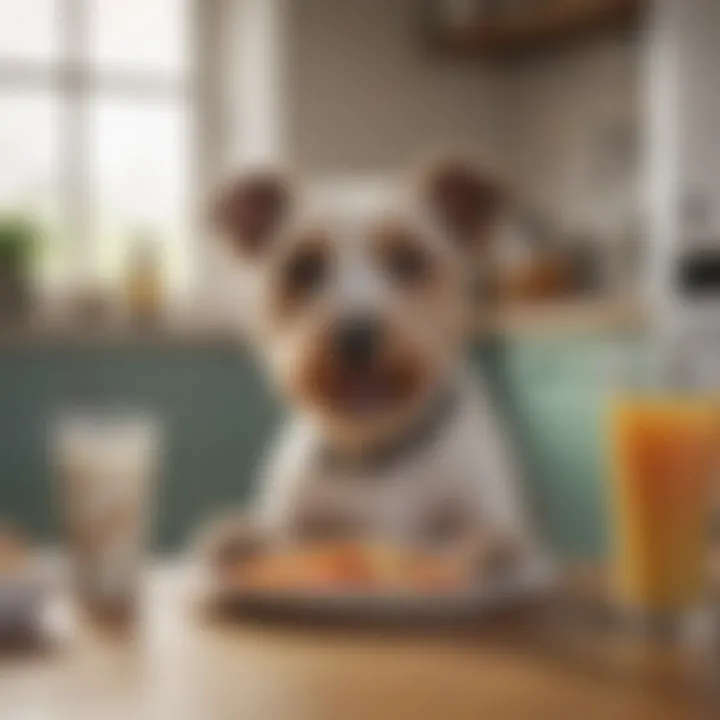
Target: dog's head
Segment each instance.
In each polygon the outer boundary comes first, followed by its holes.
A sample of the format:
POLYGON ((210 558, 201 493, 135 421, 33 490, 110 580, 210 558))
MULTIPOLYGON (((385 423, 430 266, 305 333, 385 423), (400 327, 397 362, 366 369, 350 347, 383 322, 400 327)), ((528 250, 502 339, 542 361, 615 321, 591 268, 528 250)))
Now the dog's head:
POLYGON ((499 209, 499 193, 495 185, 468 165, 449 161, 435 164, 407 188, 364 203, 348 203, 331 196, 323 199, 305 196, 285 176, 271 171, 253 171, 228 184, 219 195, 211 213, 228 255, 239 291, 234 300, 245 306, 236 310, 247 319, 252 339, 263 352, 274 381, 289 400, 333 432, 359 438, 387 432, 410 417, 426 402, 455 366, 466 333, 469 273, 486 251, 499 209))

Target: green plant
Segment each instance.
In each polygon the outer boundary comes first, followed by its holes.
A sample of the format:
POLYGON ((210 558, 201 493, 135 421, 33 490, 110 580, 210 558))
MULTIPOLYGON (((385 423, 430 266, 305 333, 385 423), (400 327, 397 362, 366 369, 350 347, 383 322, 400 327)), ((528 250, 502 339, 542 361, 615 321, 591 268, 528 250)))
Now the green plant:
POLYGON ((0 270, 24 273, 28 270, 39 244, 39 230, 36 224, 30 219, 20 216, 0 217, 0 270))

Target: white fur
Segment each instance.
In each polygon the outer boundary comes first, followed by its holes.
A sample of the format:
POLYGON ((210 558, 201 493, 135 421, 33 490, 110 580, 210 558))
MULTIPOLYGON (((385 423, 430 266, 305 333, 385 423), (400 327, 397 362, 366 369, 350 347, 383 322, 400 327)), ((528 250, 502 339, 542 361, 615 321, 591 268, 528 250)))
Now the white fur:
MULTIPOLYGON (((294 412, 263 467, 257 510, 267 529, 280 535, 320 509, 376 535, 416 539, 423 531, 423 519, 442 504, 456 505, 471 516, 478 528, 490 528, 525 541, 531 534, 520 494, 516 465, 482 382, 465 367, 462 359, 462 290, 466 259, 433 223, 424 209, 407 196, 387 192, 370 202, 344 203, 335 198, 324 202, 308 201, 270 245, 262 260, 251 263, 233 262, 237 274, 235 302, 241 303, 245 327, 259 348, 279 389, 286 395, 294 412), (373 476, 339 477, 319 461, 318 447, 337 441, 332 435, 338 422, 321 407, 304 406, 293 385, 293 372, 317 346, 316 328, 331 319, 354 313, 361 307, 383 317, 394 331, 431 369, 425 400, 450 382, 459 401, 436 435, 390 466, 372 472, 373 476), (367 252, 368 224, 389 208, 395 217, 400 212, 446 273, 442 294, 429 305, 415 305, 385 279, 367 252), (312 225, 320 217, 337 257, 337 271, 320 298, 289 326, 274 327, 269 309, 276 279, 273 271, 294 241, 293 226, 312 225)), ((402 415, 402 423, 411 423, 413 418, 402 415)), ((417 402, 417 413, 427 406, 417 402)))
POLYGON ((456 505, 470 511, 479 528, 491 528, 522 541, 529 539, 529 527, 518 484, 518 473, 509 447, 490 406, 487 391, 477 376, 462 366, 457 373, 456 390, 460 402, 438 434, 407 457, 377 473, 347 477, 328 472, 318 460, 318 447, 323 441, 321 434, 307 419, 300 417, 291 420, 273 448, 261 476, 261 489, 257 508, 260 518, 274 535, 302 523, 304 514, 314 515, 320 507, 324 512, 337 513, 342 519, 367 529, 369 534, 408 540, 420 540, 424 529, 424 521, 439 504, 456 505))

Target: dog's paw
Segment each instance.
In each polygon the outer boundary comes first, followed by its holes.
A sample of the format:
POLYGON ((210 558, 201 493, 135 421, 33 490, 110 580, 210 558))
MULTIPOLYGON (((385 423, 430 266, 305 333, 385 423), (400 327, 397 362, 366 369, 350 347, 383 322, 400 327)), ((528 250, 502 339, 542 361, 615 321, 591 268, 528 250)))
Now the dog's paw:
POLYGON ((465 539, 463 549, 466 559, 474 574, 481 578, 496 578, 512 572, 518 567, 524 555, 524 544, 517 537, 498 531, 485 530, 465 539))
POLYGON ((263 551, 267 545, 267 536, 256 521, 246 515, 239 514, 214 520, 202 528, 195 542, 195 551, 202 561, 212 567, 221 568, 231 566, 237 562, 253 556, 263 551))

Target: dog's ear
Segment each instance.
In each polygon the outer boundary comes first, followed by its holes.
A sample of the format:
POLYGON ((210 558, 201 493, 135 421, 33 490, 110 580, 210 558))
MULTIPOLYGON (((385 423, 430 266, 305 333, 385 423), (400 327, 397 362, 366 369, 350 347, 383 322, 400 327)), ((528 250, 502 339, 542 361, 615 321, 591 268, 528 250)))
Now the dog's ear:
POLYGON ((289 180, 279 171, 262 169, 249 172, 231 181, 221 188, 211 205, 210 220, 216 231, 231 244, 233 249, 245 258, 257 258, 271 241, 289 214, 292 203, 292 193, 289 180))
POLYGON ((477 250, 488 244, 499 219, 504 202, 502 190, 497 183, 469 162, 455 159, 446 159, 432 164, 422 173, 420 183, 421 198, 435 219, 459 248, 469 251, 477 250))

